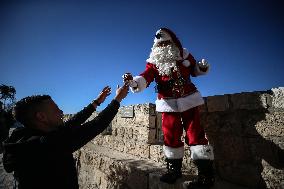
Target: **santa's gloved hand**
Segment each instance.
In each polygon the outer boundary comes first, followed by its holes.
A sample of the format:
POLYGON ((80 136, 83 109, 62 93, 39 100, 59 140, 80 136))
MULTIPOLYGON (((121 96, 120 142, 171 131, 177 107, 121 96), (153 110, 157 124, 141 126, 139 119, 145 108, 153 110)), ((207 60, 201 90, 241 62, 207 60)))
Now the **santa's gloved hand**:
POLYGON ((138 85, 136 81, 132 79, 134 78, 133 77, 131 73, 126 73, 121 77, 123 78, 123 82, 129 84, 127 85, 133 88, 136 88, 138 85))
POLYGON ((205 72, 207 71, 210 65, 209 64, 205 59, 202 59, 202 60, 198 62, 198 64, 200 71, 205 72))
POLYGON ((126 73, 121 77, 123 78, 123 82, 129 81, 134 79, 133 78, 133 77, 131 73, 126 73))

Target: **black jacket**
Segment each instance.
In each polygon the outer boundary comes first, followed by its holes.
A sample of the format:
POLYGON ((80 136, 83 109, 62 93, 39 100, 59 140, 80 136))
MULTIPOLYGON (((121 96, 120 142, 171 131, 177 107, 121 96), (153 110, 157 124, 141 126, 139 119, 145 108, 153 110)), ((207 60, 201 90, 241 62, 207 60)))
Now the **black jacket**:
POLYGON ((9 131, 10 127, 14 124, 15 120, 13 118, 12 111, 8 111, 8 112, 2 109, 0 111, 0 144, 2 148, 2 142, 6 139, 7 139, 9 135, 9 131))
POLYGON ((75 189, 79 188, 76 168, 74 159, 72 153, 87 143, 104 130, 110 123, 117 113, 119 106, 119 102, 113 100, 94 120, 81 124, 93 113, 94 109, 92 105, 88 106, 57 130, 49 133, 43 133, 39 131, 29 129, 24 127, 15 129, 12 134, 4 144, 4 150, 3 163, 4 167, 7 172, 14 172, 19 184, 19 189, 54 189, 58 188, 63 189, 75 189))

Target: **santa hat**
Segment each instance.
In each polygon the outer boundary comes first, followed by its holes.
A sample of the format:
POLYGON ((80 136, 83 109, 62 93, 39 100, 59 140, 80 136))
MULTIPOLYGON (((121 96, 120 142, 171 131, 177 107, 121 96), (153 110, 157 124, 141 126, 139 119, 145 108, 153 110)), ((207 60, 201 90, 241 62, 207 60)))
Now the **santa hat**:
MULTIPOLYGON (((173 42, 178 48, 180 52, 180 56, 183 59, 187 58, 188 54, 184 48, 183 50, 183 48, 180 41, 177 37, 174 32, 167 28, 160 28, 156 33, 154 41, 154 45, 158 43, 163 41, 167 41, 169 40, 173 42)), ((188 60, 184 60, 182 64, 187 67, 190 65, 189 61, 188 60)))

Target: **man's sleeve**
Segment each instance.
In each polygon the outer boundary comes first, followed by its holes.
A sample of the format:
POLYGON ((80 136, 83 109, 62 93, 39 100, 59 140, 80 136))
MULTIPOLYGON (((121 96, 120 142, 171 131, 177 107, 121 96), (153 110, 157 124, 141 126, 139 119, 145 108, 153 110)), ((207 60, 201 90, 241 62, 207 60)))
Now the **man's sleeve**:
POLYGON ((64 151, 69 152, 73 152, 77 150, 86 144, 96 136, 102 132, 111 122, 117 113, 120 105, 119 101, 113 100, 104 110, 100 112, 96 118, 90 121, 83 124, 79 127, 66 127, 41 138, 41 143, 48 148, 53 148, 50 150, 58 150, 62 152, 64 151))
POLYGON ((87 120, 92 114, 95 110, 95 109, 92 104, 89 104, 89 105, 79 112, 77 113, 73 116, 67 121, 65 122, 65 126, 70 127, 77 127, 79 126, 87 120))

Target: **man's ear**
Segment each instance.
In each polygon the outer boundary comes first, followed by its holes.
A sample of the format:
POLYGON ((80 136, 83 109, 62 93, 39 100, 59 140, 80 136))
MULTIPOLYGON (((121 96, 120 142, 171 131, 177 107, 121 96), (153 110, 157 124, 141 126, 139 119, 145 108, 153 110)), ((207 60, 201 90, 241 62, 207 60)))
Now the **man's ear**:
POLYGON ((37 120, 40 121, 46 121, 47 119, 47 117, 45 113, 43 112, 36 112, 36 114, 35 115, 37 120))

